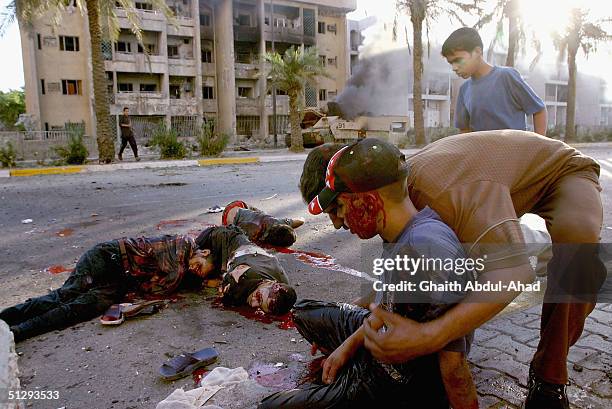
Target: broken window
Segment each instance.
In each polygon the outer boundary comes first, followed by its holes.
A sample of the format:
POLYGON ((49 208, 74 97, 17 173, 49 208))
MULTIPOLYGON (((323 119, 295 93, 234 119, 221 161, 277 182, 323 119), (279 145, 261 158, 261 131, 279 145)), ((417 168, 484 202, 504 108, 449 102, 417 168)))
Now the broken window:
POLYGON ((326 30, 325 31, 326 26, 325 22, 319 21, 318 24, 318 33, 321 34, 325 34, 326 30))
POLYGON ((137 9, 151 11, 153 10, 153 7, 151 3, 141 2, 135 2, 135 8, 137 9))
POLYGON ((326 65, 326 56, 324 55, 319 55, 319 61, 321 66, 325 67, 326 65))
POLYGON ((168 45, 167 49, 169 58, 179 58, 179 53, 178 46, 176 45, 168 45))
POLYGON ((181 89, 180 85, 170 85, 169 88, 169 95, 171 99, 180 99, 181 97, 181 89))
POLYGON ((252 87, 238 87, 238 96, 242 98, 251 98, 253 89, 252 87))
POLYGON ((319 92, 319 100, 322 101, 326 101, 327 99, 327 90, 325 89, 320 89, 319 92))
POLYGON ((133 92, 133 84, 131 83, 118 83, 118 91, 121 92, 133 92))
POLYGON ((337 31, 337 27, 336 24, 331 24, 333 25, 327 25, 327 31, 329 32, 333 32, 335 35, 337 31))
POLYGON ((138 44, 137 47, 137 52, 140 53, 144 53, 144 50, 145 49, 146 49, 148 54, 153 55, 156 53, 156 45, 154 44, 144 44, 144 48, 143 50, 143 48, 141 44, 138 44))
POLYGON ((211 24, 211 18, 210 14, 200 14, 200 25, 203 26, 210 26, 211 24))
POLYGON ((251 16, 248 14, 239 14, 237 20, 238 25, 241 26, 251 26, 251 16))
POLYGON ((119 41, 115 43, 115 50, 116 52, 127 53, 131 53, 131 43, 124 41, 119 41))
POLYGON ((156 92, 157 90, 157 85, 155 84, 140 84, 140 92, 156 92))
POLYGON ((211 86, 204 86, 203 85, 202 90, 203 99, 214 99, 213 91, 213 87, 211 86))
POLYGON ((212 63, 212 52, 211 50, 203 49, 201 51, 201 62, 206 63, 212 63))
POLYGON ((337 67, 337 57, 333 57, 335 58, 328 58, 327 60, 327 64, 331 66, 337 67))
POLYGON ((63 79, 62 82, 62 93, 65 95, 81 95, 82 91, 81 80, 69 80, 63 79))

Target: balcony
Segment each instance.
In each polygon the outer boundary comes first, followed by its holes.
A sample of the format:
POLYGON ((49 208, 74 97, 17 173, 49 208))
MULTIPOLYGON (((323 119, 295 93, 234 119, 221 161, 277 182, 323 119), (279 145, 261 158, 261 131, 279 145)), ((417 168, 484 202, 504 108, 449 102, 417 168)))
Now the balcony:
POLYGON ((234 25, 234 37, 235 41, 256 43, 260 41, 260 31, 258 27, 242 26, 238 25, 234 25))
MULTIPOLYGON (((283 42, 293 44, 301 44, 303 40, 305 45, 313 45, 317 42, 314 36, 307 36, 303 35, 303 30, 300 28, 278 27, 274 27, 274 40, 277 42, 283 42)), ((272 29, 266 25, 264 33, 266 41, 271 41, 272 37, 272 29)))
POLYGON ((258 64, 249 64, 235 63, 235 77, 243 79, 255 79, 255 80, 259 78, 259 72, 260 72, 258 64))
POLYGON ((238 115, 259 115, 259 98, 254 98, 236 97, 236 109, 238 115))
POLYGON ((216 99, 203 99, 202 104, 203 112, 217 112, 217 103, 216 99))
POLYGON ((200 36, 202 40, 214 40, 214 31, 212 26, 202 26, 201 24, 200 29, 200 36))
POLYGON ((131 72, 148 73, 165 73, 166 58, 165 56, 157 55, 149 55, 148 58, 145 54, 139 53, 127 53, 113 52, 113 59, 109 61, 105 61, 105 69, 108 71, 131 72))
MULTIPOLYGON (((148 10, 140 10, 136 9, 136 14, 139 18, 140 22, 140 28, 144 31, 162 31, 166 25, 166 18, 162 12, 155 10, 150 11, 148 10)), ((131 30, 132 26, 128 20, 126 11, 122 8, 116 8, 114 9, 118 19, 119 27, 123 29, 127 29, 131 30)))
POLYGON ((196 76, 196 61, 193 57, 181 58, 172 58, 168 57, 168 71, 169 75, 174 76, 196 76))
POLYGON ((215 64, 213 63, 203 63, 201 64, 202 68, 202 76, 215 76, 216 72, 215 64))
POLYGON ((121 113, 124 107, 129 107, 131 115, 165 115, 168 108, 168 99, 163 93, 157 92, 119 92, 114 95, 114 104, 110 106, 111 111, 111 115, 117 115, 121 113))
POLYGON ((178 99, 170 98, 169 101, 169 114, 175 116, 198 115, 199 108, 198 99, 191 97, 187 97, 178 99))

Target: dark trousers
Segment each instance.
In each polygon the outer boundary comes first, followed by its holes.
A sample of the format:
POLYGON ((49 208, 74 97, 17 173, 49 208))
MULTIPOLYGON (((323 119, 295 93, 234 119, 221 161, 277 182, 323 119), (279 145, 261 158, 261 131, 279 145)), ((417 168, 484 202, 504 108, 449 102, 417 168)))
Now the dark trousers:
POLYGON ((555 183, 532 211, 544 218, 553 243, 553 256, 548 265, 548 284, 542 309, 540 339, 532 364, 533 368, 538 376, 551 383, 564 384, 569 380, 566 365, 569 348, 576 343, 582 332, 586 318, 594 308, 597 300, 597 293, 606 275, 606 269, 598 254, 598 246, 603 218, 603 210, 601 201, 599 184, 593 181, 589 174, 575 173, 563 177, 555 183))
POLYGON ((135 157, 138 157, 138 150, 135 138, 132 132, 130 134, 126 136, 122 135, 121 138, 121 144, 119 152, 119 156, 122 156, 123 152, 127 145, 129 143, 135 157))
MULTIPOLYGON (((314 384, 304 385, 295 389, 276 393, 265 398, 259 405, 259 409, 281 408, 286 409, 323 409, 392 408, 412 408, 445 409, 449 407, 439 369, 437 354, 422 357, 414 361, 414 373, 402 383, 395 382, 363 346, 340 373, 332 384, 314 384)), ((363 321, 369 314, 368 310, 348 304, 303 300, 294 305, 293 319, 299 332, 308 342, 313 343, 331 352, 360 327, 363 321)))
POLYGON ((105 312, 111 305, 120 301, 128 290, 128 279, 124 277, 119 247, 116 241, 98 244, 81 256, 74 270, 62 286, 46 295, 30 299, 25 302, 6 309, 0 312, 0 319, 6 322, 10 327, 17 342, 34 336, 73 325, 93 318, 105 312))

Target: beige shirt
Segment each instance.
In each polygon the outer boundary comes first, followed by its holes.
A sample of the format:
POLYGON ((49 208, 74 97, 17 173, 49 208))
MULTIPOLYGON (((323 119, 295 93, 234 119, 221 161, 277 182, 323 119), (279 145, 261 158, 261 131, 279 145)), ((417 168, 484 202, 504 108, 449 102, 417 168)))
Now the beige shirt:
POLYGON ((408 178, 409 195, 418 210, 429 204, 455 232, 462 243, 467 243, 471 256, 484 253, 477 248, 485 243, 497 245, 497 250, 508 252, 507 244, 523 244, 523 238, 518 220, 521 215, 537 207, 549 188, 564 175, 579 172, 598 183, 599 167, 596 161, 564 143, 530 132, 515 130, 497 130, 468 133, 451 136, 432 143, 408 159, 410 170, 408 178))

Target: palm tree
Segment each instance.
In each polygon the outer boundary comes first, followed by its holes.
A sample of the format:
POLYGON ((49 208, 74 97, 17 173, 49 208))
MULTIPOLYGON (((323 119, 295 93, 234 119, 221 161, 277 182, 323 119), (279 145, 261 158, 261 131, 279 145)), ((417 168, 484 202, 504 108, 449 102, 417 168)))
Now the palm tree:
MULTIPOLYGON (((133 2, 129 0, 75 0, 75 4, 82 14, 87 13, 89 28, 91 57, 93 76, 94 109, 96 117, 95 125, 100 163, 111 163, 115 155, 115 149, 109 121, 110 113, 104 62, 102 51, 102 41, 104 37, 112 41, 117 40, 120 30, 116 10, 117 5, 124 9, 132 31, 136 36, 139 42, 143 45, 139 18, 133 2)), ((44 16, 50 19, 55 27, 59 26, 63 14, 74 2, 63 0, 12 0, 3 13, 3 18, 0 24, 0 35, 16 18, 21 24, 31 25, 36 20, 44 16)), ((164 0, 152 0, 153 7, 162 11, 171 22, 173 22, 173 14, 166 4, 164 0)))
POLYGON ((610 21, 610 19, 600 19, 589 21, 588 16, 588 12, 579 8, 575 8, 571 10, 569 23, 562 34, 556 33, 553 37, 554 43, 559 52, 559 60, 562 61, 564 56, 567 55, 568 75, 568 89, 566 119, 565 141, 573 141, 575 137, 576 84, 577 70, 576 57, 579 49, 581 48, 587 57, 591 51, 596 51, 597 44, 601 41, 608 41, 612 40, 612 35, 602 28, 602 24, 610 21))
MULTIPOLYGON (((423 30, 424 24, 428 36, 430 26, 439 16, 446 15, 463 23, 461 16, 463 13, 476 12, 480 13, 479 3, 483 0, 462 1, 464 0, 396 0, 398 11, 408 12, 413 29, 413 103, 415 138, 415 142, 417 146, 422 146, 426 144, 425 134, 423 104, 422 94, 423 54, 423 30)), ((394 33, 396 32, 397 16, 394 25, 394 33)))
POLYGON ((300 119, 299 108, 306 83, 316 86, 316 76, 328 76, 319 58, 316 48, 311 47, 304 49, 291 47, 286 50, 283 56, 277 53, 266 53, 264 58, 270 65, 270 83, 275 85, 279 89, 287 92, 289 99, 289 111, 291 131, 291 145, 290 150, 294 152, 300 152, 304 150, 300 124, 300 119))

